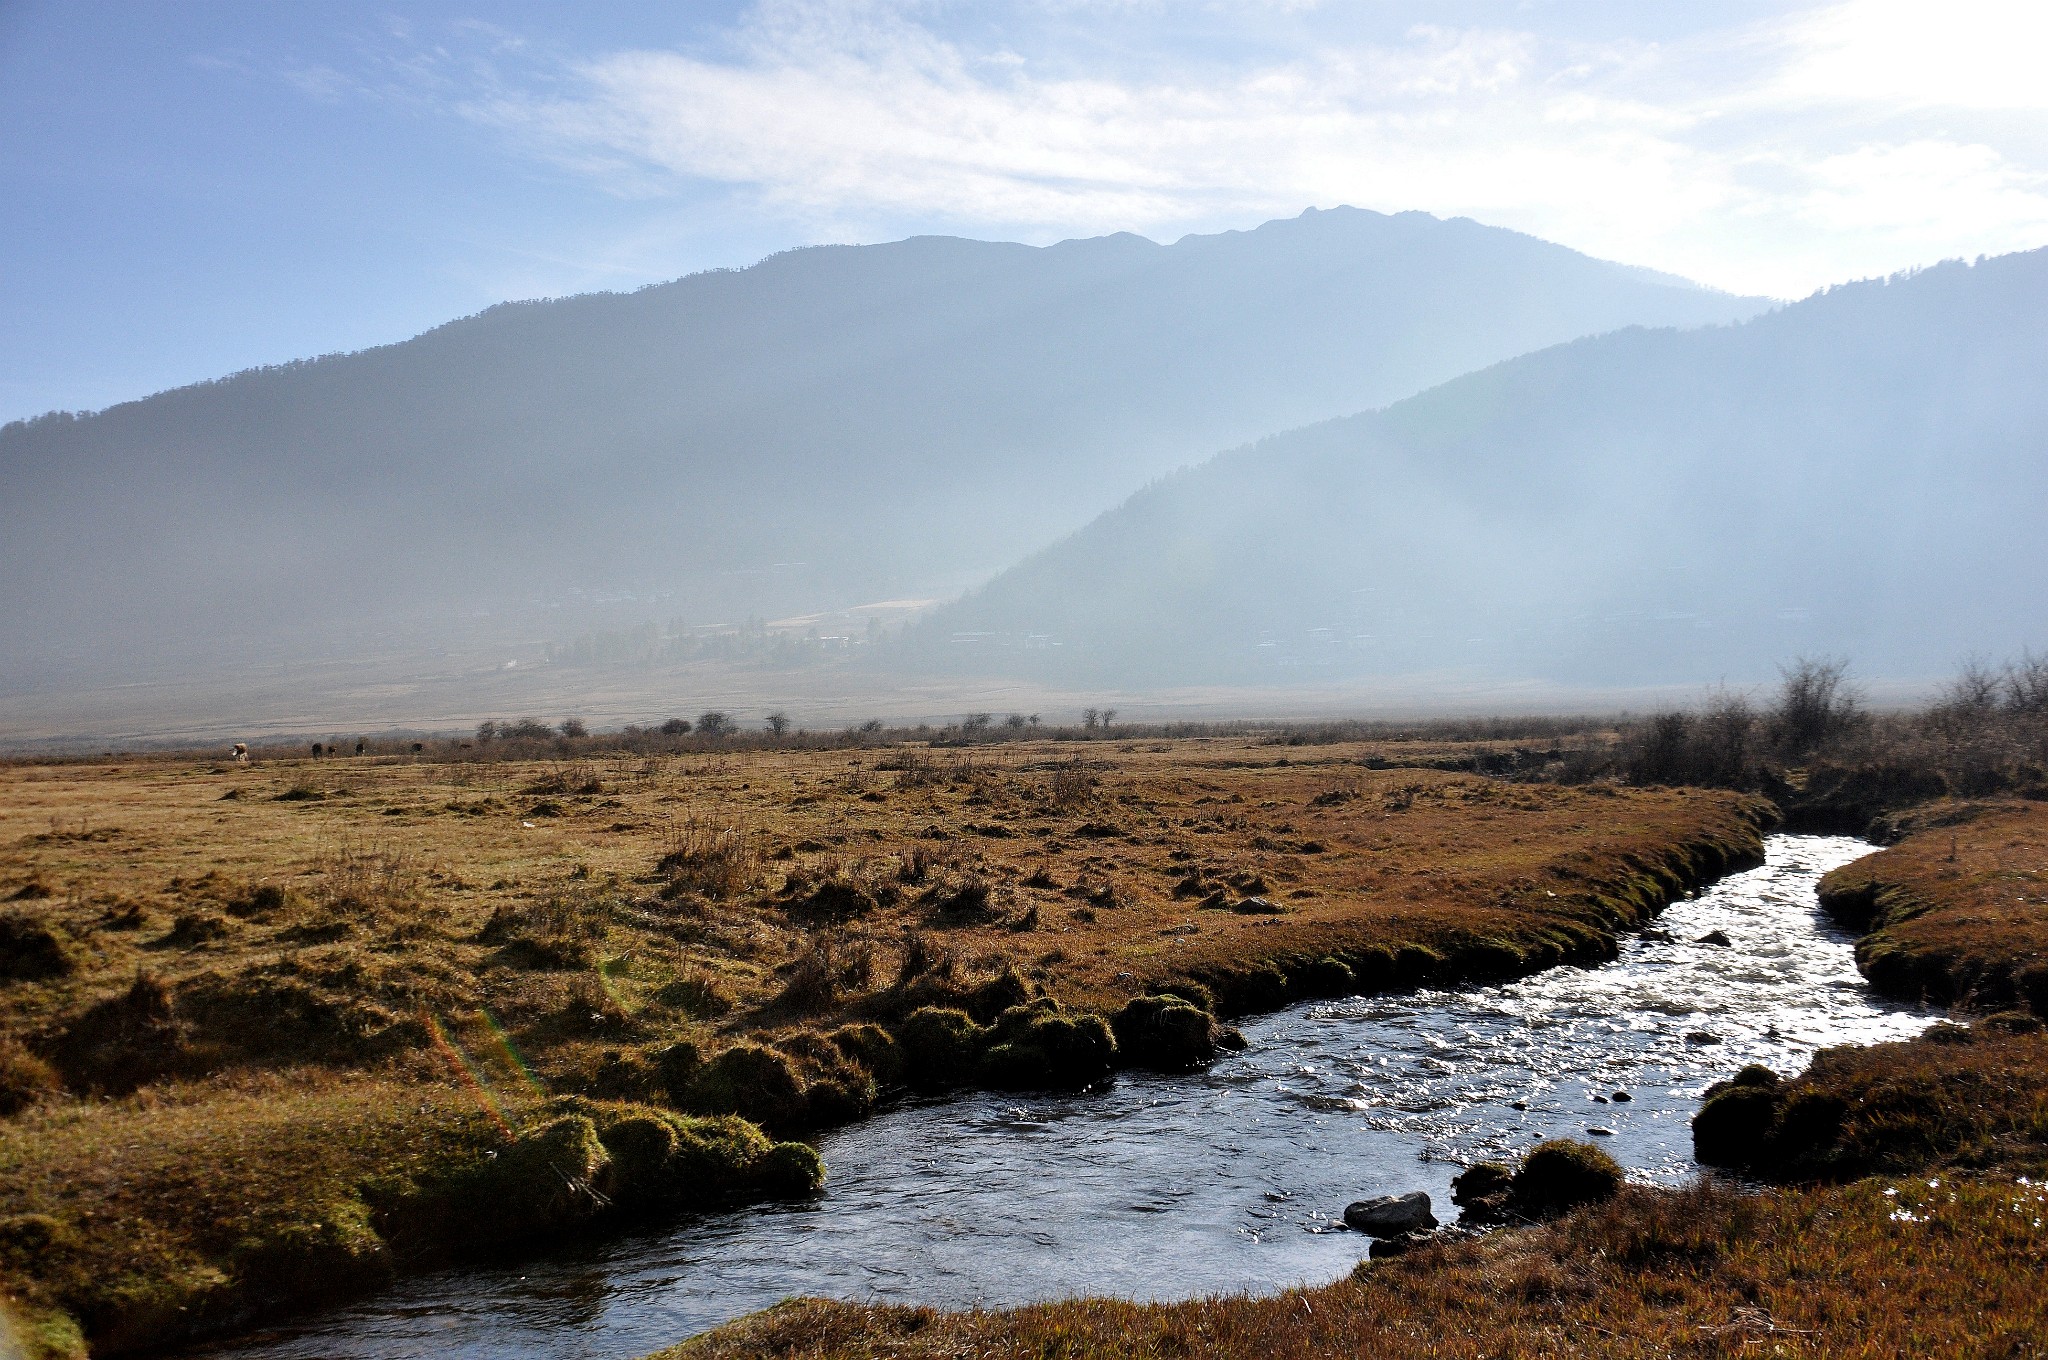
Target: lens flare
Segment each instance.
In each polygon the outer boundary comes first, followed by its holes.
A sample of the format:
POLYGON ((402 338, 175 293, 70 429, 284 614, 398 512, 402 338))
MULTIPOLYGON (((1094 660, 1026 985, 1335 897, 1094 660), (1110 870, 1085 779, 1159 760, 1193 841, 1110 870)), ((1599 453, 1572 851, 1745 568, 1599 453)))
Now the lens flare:
POLYGON ((545 1096, 548 1092, 508 1033, 487 1008, 480 1007, 476 1015, 488 1032, 502 1057, 536 1095, 545 1096))
POLYGON ((423 1011, 422 1016, 435 1048, 448 1063, 460 1082, 469 1088, 491 1121, 509 1141, 513 1136, 513 1132, 483 1077, 459 1046, 452 1042, 437 1016, 423 1011))

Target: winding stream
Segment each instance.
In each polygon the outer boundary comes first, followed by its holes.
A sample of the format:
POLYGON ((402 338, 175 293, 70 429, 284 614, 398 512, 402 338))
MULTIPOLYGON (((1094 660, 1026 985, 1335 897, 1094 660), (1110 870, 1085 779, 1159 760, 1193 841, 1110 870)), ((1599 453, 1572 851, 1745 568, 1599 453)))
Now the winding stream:
POLYGON ((823 1139, 830 1183, 816 1201, 695 1218, 657 1231, 587 1243, 521 1266, 452 1271, 408 1281, 372 1299, 205 1352, 246 1357, 635 1357, 794 1293, 947 1306, 1011 1304, 1083 1293, 1162 1299, 1328 1281, 1348 1271, 1367 1247, 1336 1218, 1357 1197, 1425 1188, 1447 1216, 1449 1179, 1468 1161, 1514 1154, 1549 1136, 1594 1136, 1640 1178, 1674 1183, 1692 1174, 1689 1121, 1706 1086, 1748 1061, 1796 1071, 1819 1046, 1892 1040, 1919 1032, 1933 1017, 1875 999, 1854 969, 1849 939, 1820 916, 1813 891, 1819 875, 1873 849, 1847 837, 1772 836, 1766 863, 1669 908, 1650 935, 1625 941, 1619 960, 1594 969, 1563 968, 1503 986, 1300 1004, 1243 1026, 1251 1047, 1188 1077, 1121 1076, 1108 1091, 1067 1096, 980 1094, 902 1105, 823 1139), (1718 929, 1729 947, 1691 943, 1718 929))

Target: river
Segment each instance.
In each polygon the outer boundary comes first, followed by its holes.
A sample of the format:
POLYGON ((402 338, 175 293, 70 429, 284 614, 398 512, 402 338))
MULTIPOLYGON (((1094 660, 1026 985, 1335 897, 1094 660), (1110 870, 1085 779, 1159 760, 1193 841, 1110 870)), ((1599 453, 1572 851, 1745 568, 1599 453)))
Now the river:
POLYGON ((1249 1048, 1190 1076, 1121 1075, 1108 1090, 1072 1095, 977 1094, 902 1104, 822 1139, 829 1184, 815 1201, 711 1215, 570 1248, 514 1267, 453 1270, 411 1280, 367 1300, 205 1351, 207 1355, 358 1360, 392 1356, 632 1358, 795 1293, 945 1306, 1004 1305, 1086 1293, 1160 1299, 1330 1281, 1365 1254, 1367 1239, 1340 1226, 1344 1204, 1369 1195, 1426 1189, 1447 1220, 1449 1179, 1470 1160, 1512 1156, 1549 1136, 1593 1138, 1641 1179, 1674 1184, 1694 1174, 1688 1123, 1706 1086, 1751 1061, 1794 1072, 1821 1046, 1906 1038, 1934 1017, 1875 998, 1854 969, 1850 939, 1820 915, 1813 888, 1821 874, 1874 848, 1847 837, 1771 836, 1765 866, 1734 875, 1663 912, 1653 933, 1625 940, 1618 960, 1595 968, 1563 967, 1507 985, 1306 1003, 1246 1023, 1249 1048), (1729 945, 1695 943, 1718 930, 1729 945))

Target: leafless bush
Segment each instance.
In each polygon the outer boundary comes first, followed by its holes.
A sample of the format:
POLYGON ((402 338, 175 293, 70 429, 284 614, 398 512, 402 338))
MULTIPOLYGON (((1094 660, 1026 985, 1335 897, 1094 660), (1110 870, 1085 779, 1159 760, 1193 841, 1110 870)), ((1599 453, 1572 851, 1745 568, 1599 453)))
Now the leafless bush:
POLYGON ((1772 739, 1784 754, 1794 759, 1813 753, 1830 741, 1844 737, 1863 717, 1860 696, 1848 680, 1848 662, 1839 658, 1801 658, 1781 669, 1782 679, 1778 701, 1771 718, 1772 739))

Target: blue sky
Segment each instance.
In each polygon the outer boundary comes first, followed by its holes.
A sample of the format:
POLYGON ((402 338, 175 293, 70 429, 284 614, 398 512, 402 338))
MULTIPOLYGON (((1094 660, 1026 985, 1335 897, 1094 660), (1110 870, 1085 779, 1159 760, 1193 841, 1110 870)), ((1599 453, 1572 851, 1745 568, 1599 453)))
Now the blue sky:
POLYGON ((0 421, 55 408, 90 408, 255 364, 391 341, 505 299, 639 285, 804 244, 942 232, 1043 242, 1128 228, 1164 240, 1342 203, 1474 217, 1732 289, 1795 297, 1827 282, 2048 243, 2048 7, 2000 0, 1674 3, 1595 0, 995 0, 763 0, 759 3, 586 4, 0 0, 0 421))

